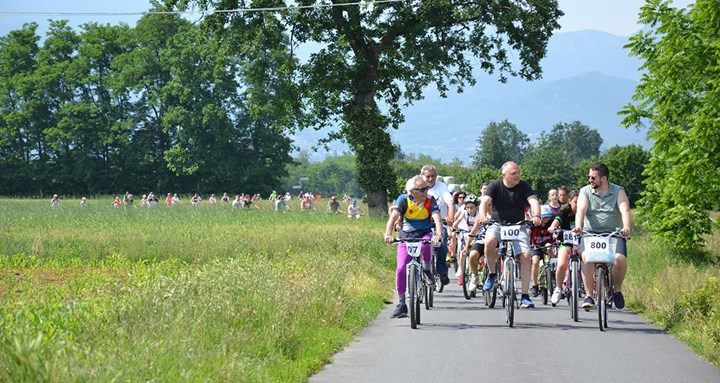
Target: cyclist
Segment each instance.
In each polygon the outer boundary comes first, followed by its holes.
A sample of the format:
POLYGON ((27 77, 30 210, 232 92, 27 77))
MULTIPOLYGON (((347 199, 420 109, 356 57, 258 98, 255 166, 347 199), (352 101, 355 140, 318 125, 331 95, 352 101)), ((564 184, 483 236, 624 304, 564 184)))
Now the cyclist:
MULTIPOLYGON (((480 211, 477 221, 480 225, 487 221, 487 212, 492 210, 491 217, 494 221, 516 222, 524 220, 524 209, 526 204, 530 204, 533 225, 540 225, 540 203, 530 184, 520 178, 521 173, 518 165, 511 161, 503 164, 501 170, 502 178, 491 182, 481 200, 480 211)), ((521 308, 533 308, 534 304, 528 295, 531 265, 530 258, 530 244, 527 230, 520 230, 520 239, 513 243, 516 254, 521 254, 521 277, 522 285, 521 308)), ((484 282, 484 288, 487 292, 492 289, 497 279, 496 261, 498 256, 498 240, 500 236, 500 224, 495 224, 486 228, 484 252, 489 271, 488 276, 484 282)))
MULTIPOLYGON (((554 219, 548 230, 552 232, 559 227, 564 230, 572 230, 575 226, 575 217, 577 208, 578 192, 574 190, 568 194, 568 205, 564 205, 561 209, 559 213, 554 219)), ((562 297, 561 283, 564 281, 568 266, 571 251, 571 247, 561 244, 558 249, 557 254, 557 262, 556 277, 557 285, 551 296, 551 303, 557 304, 562 297)))
MULTIPOLYGON (((484 226, 479 226, 477 217, 478 219, 479 212, 476 206, 480 203, 480 199, 473 194, 470 194, 466 199, 465 209, 463 211, 464 215, 468 217, 472 217, 472 219, 468 218, 465 219, 469 228, 469 232, 468 240, 463 250, 463 254, 467 253, 472 241, 470 235, 476 235, 480 238, 483 238, 485 234, 484 226)), ((483 241, 474 241, 468 255, 471 269, 471 279, 469 287, 471 291, 477 289, 479 281, 478 280, 479 259, 481 253, 484 253, 484 246, 483 241)), ((464 270, 458 270, 462 273, 464 270)))
POLYGON ((541 225, 533 227, 531 231, 532 257, 532 270, 531 268, 532 286, 530 292, 533 297, 539 296, 538 279, 539 262, 545 251, 551 251, 550 245, 552 240, 552 236, 548 228, 551 224, 554 216, 550 205, 541 205, 541 225))
MULTIPOLYGON (((438 243, 442 238, 442 227, 439 208, 434 198, 428 195, 429 187, 421 176, 416 176, 407 180, 406 187, 407 194, 402 194, 397 198, 387 222, 384 239, 388 244, 393 242, 392 232, 396 222, 402 218, 402 227, 399 234, 400 239, 432 239, 433 243, 438 243), (432 234, 433 220, 436 234, 432 234)), ((396 280, 396 286, 399 301, 392 315, 393 318, 407 317, 408 308, 405 302, 405 294, 407 285, 406 270, 407 265, 411 260, 405 243, 401 242, 398 246, 397 255, 396 280)), ((435 281, 431 271, 431 248, 429 244, 421 244, 421 250, 424 266, 424 271, 428 277, 429 284, 434 285, 435 281)))
MULTIPOLYGON (((458 191, 453 194, 453 198, 455 209, 455 213, 452 221, 453 223, 458 219, 461 210, 465 209, 465 199, 467 195, 464 191, 458 191)), ((448 252, 446 260, 448 262, 456 262, 455 255, 457 251, 457 238, 454 232, 449 233, 450 235, 448 248, 448 252)))
MULTIPOLYGON (((621 228, 621 234, 623 238, 618 238, 615 251, 615 259, 613 265, 613 279, 614 287, 613 302, 618 309, 624 308, 625 304, 622 292, 622 285, 627 269, 627 261, 626 238, 630 236, 631 226, 631 218, 628 197, 623 187, 609 182, 609 168, 603 163, 599 162, 591 165, 588 175, 589 185, 583 187, 580 191, 577 204, 576 223, 575 232, 586 230, 597 233, 608 233, 613 231, 617 228, 621 228)), ((592 296, 594 268, 583 267, 583 281, 587 296, 583 305, 583 309, 590 310, 596 306, 592 296)), ((583 263, 585 258, 583 254, 583 263)))
POLYGON ((437 181, 437 173, 435 165, 426 165, 421 168, 421 174, 423 178, 427 183, 430 188, 427 195, 434 197, 438 205, 443 222, 442 233, 442 243, 438 250, 436 262, 436 269, 440 277, 442 285, 446 285, 449 283, 448 272, 448 266, 446 260, 448 249, 448 233, 446 227, 446 222, 453 222, 455 215, 455 207, 452 195, 445 183, 437 181))
MULTIPOLYGON (((474 194, 469 194, 461 200, 465 202, 462 207, 456 214, 456 218, 452 225, 454 230, 461 230, 468 232, 473 228, 477 217, 478 211, 477 209, 478 199, 474 194)), ((459 250, 462 255, 466 254, 468 250, 471 241, 469 236, 465 242, 465 247, 459 250)), ((456 277, 458 277, 458 285, 462 285, 463 282, 462 277, 463 270, 459 268, 457 270, 456 277)), ((456 237, 456 246, 459 246, 459 242, 456 237)), ((460 262, 461 258, 454 261, 460 262)))

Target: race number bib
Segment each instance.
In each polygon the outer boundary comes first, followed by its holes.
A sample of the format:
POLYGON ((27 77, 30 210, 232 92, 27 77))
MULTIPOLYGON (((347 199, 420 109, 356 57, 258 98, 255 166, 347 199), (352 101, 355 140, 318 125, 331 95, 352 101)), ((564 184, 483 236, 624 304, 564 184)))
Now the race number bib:
POLYGON ((587 237, 583 237, 583 244, 587 262, 596 263, 613 263, 614 261, 615 242, 608 237, 596 237, 591 236, 587 237))
POLYGON ((569 230, 565 230, 564 232, 563 230, 562 240, 564 244, 569 245, 574 245, 578 244, 578 240, 577 236, 574 232, 569 230))
POLYGON ((501 240, 519 240, 521 231, 525 229, 520 225, 513 225, 511 226, 501 226, 500 230, 501 232, 501 240))
POLYGON ((407 252, 411 257, 416 258, 421 256, 421 243, 417 242, 419 243, 406 243, 407 252))

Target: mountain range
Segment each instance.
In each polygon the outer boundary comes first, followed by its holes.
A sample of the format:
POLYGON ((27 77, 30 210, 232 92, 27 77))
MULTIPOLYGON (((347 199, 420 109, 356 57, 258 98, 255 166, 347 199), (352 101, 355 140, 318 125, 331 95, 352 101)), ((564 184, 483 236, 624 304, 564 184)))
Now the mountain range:
MULTIPOLYGON (((468 165, 476 149, 477 140, 489 122, 507 120, 514 124, 534 141, 544 130, 549 132, 556 123, 578 121, 600 132, 604 148, 635 143, 648 146, 644 131, 619 127, 622 118, 617 113, 623 106, 632 101, 632 95, 639 82, 641 61, 628 55, 628 50, 623 48, 629 37, 616 36, 602 31, 585 31, 558 33, 549 40, 547 57, 542 61, 543 75, 541 80, 530 82, 512 77, 504 84, 497 81, 497 77, 481 72, 476 73, 477 85, 466 87, 464 93, 449 93, 447 98, 440 97, 437 91, 428 88, 424 98, 404 110, 406 120, 399 129, 392 132, 393 141, 401 144, 403 152, 429 154, 446 162, 458 157, 468 165)), ((302 149, 308 149, 324 132, 304 131, 295 135, 295 144, 302 149)), ((347 146, 341 143, 332 143, 330 153, 347 152, 347 146)), ((329 153, 325 151, 311 153, 311 160, 321 160, 329 153)))

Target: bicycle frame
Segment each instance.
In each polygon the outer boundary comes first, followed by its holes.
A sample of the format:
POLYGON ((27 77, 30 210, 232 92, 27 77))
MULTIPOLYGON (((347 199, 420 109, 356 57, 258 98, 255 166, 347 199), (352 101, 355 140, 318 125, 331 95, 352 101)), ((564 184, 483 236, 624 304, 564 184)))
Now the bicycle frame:
POLYGON ((516 307, 520 308, 517 300, 515 282, 517 270, 517 263, 519 254, 516 254, 514 250, 514 243, 519 240, 519 235, 521 230, 525 230, 530 221, 524 220, 513 224, 505 222, 489 222, 489 224, 498 224, 500 227, 501 238, 498 238, 500 242, 498 259, 503 259, 503 271, 500 275, 499 280, 499 284, 503 297, 503 304, 506 314, 506 323, 512 328, 514 324, 514 314, 516 307))
POLYGON ((582 267, 581 257, 579 251, 579 238, 570 230, 562 230, 560 229, 555 231, 554 235, 556 239, 556 245, 564 244, 571 247, 568 265, 563 287, 564 293, 568 301, 570 309, 571 319, 576 322, 579 322, 578 311, 578 303, 580 295, 580 275, 582 267))
POLYGON ((594 283, 594 289, 593 293, 597 303, 598 317, 598 323, 600 331, 604 331, 608 327, 607 308, 612 307, 613 301, 614 287, 612 271, 615 258, 615 247, 617 238, 621 236, 619 227, 611 233, 602 234, 586 232, 583 233, 583 242, 586 254, 586 264, 595 266, 594 283))
POLYGON ((408 254, 411 258, 406 267, 406 284, 407 288, 406 292, 409 302, 409 309, 411 328, 416 329, 418 324, 421 324, 420 305, 425 301, 427 310, 430 306, 429 303, 430 297, 425 295, 431 293, 428 283, 428 278, 423 271, 423 265, 421 247, 424 244, 431 244, 431 241, 423 239, 411 240, 407 240, 395 239, 396 242, 405 242, 408 254))

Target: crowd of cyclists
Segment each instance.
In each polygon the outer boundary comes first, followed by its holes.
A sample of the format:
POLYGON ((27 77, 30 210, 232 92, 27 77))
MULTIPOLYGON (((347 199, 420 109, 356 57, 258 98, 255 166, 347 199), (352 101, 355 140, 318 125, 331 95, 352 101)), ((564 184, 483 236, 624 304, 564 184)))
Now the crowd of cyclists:
MULTIPOLYGON (((259 209, 257 202, 263 199, 259 193, 255 194, 240 193, 232 197, 226 192, 219 198, 212 192, 206 200, 196 191, 189 199, 190 205, 196 206, 204 204, 211 205, 225 205, 235 208, 244 208, 248 209, 252 207, 259 209)), ((142 195, 138 202, 133 194, 128 191, 121 197, 116 195, 110 205, 115 208, 128 207, 155 207, 163 204, 168 206, 181 204, 181 197, 176 193, 167 193, 165 198, 159 197, 153 191, 142 195)), ((362 216, 361 207, 358 203, 357 199, 352 197, 346 192, 341 199, 345 207, 341 207, 340 200, 336 195, 331 196, 327 204, 326 212, 334 214, 347 214, 348 220, 358 219, 362 216)), ((298 211, 305 212, 313 212, 318 211, 316 205, 323 197, 319 194, 301 191, 296 197, 298 204, 298 211)), ((289 203, 294 198, 289 192, 279 193, 272 191, 268 198, 276 212, 285 212, 294 210, 289 203)), ((58 208, 60 204, 60 197, 55 193, 50 202, 51 208, 58 208)), ((86 197, 82 197, 79 207, 90 207, 86 197)))
MULTIPOLYGON (((588 184, 579 190, 570 191, 563 186, 550 190, 544 204, 527 181, 522 180, 519 166, 513 162, 506 162, 501 169, 502 178, 484 184, 477 194, 464 191, 451 192, 444 183, 437 181, 436 168, 432 165, 423 166, 419 174, 407 181, 405 193, 398 196, 391 208, 384 235, 385 243, 397 242, 393 235, 396 229, 400 240, 431 239, 432 243, 438 245, 436 269, 442 284, 449 284, 448 264, 461 261, 454 256, 468 257, 471 271, 470 287, 472 291, 480 289, 487 291, 493 289, 498 279, 497 263, 501 224, 525 223, 528 230, 521 230, 517 241, 513 242, 515 254, 519 254, 521 287, 520 307, 529 309, 535 306, 531 298, 538 296, 538 269, 541 259, 546 252, 556 260, 555 280, 559 282, 552 292, 551 301, 556 306, 564 293, 559 283, 566 278, 571 247, 554 242, 553 237, 561 229, 579 235, 586 232, 609 233, 619 229, 623 237, 618 239, 612 264, 614 293, 612 298, 616 309, 623 309, 625 304, 621 287, 627 270, 626 238, 630 237, 631 219, 628 198, 623 187, 609 182, 609 168, 600 162, 591 165, 588 171, 588 184), (467 233, 467 239, 462 249, 455 233, 467 233), (484 279, 480 281, 478 271, 484 264, 489 269, 484 279)), ((406 266, 410 259, 402 241, 397 250, 396 284, 398 303, 391 317, 396 318, 407 318, 408 309, 405 301, 406 283, 406 266)), ((585 297, 582 307, 589 312, 595 308, 593 297, 593 265, 583 264, 582 275, 585 297)), ((424 244, 422 248, 425 271, 429 272, 431 244, 424 244)), ((462 284, 462 270, 458 269, 458 284, 462 284)), ((580 245, 580 251, 584 261, 585 249, 580 245)))

